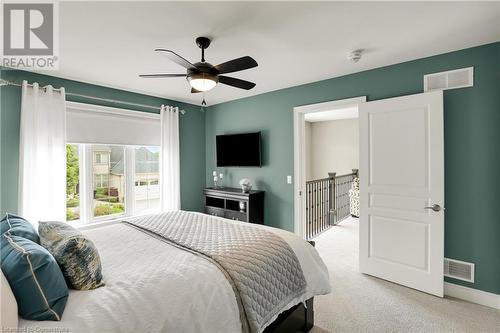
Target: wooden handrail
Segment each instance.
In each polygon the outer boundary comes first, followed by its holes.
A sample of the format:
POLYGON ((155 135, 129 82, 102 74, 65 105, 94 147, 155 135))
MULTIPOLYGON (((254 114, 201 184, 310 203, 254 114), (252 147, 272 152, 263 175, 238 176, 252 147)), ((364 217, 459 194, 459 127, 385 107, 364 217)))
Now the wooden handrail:
MULTIPOLYGON (((336 173, 329 173, 330 176, 325 178, 310 180, 306 181, 306 185, 307 184, 324 181, 331 179, 344 177, 349 176, 356 176, 358 175, 357 172, 353 172, 351 173, 340 175, 337 176, 336 173)), ((356 170, 358 169, 353 169, 353 171, 356 170)))
POLYGON ((306 184, 318 183, 319 182, 327 181, 331 179, 333 179, 329 177, 327 178, 318 179, 307 181, 306 180, 306 184))

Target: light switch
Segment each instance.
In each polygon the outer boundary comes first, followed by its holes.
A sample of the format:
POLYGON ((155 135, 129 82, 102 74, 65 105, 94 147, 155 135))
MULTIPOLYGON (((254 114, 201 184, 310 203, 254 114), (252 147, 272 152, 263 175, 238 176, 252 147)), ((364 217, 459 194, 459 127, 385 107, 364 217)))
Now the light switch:
POLYGON ((292 184, 292 177, 293 176, 289 175, 287 177, 287 184, 292 184))

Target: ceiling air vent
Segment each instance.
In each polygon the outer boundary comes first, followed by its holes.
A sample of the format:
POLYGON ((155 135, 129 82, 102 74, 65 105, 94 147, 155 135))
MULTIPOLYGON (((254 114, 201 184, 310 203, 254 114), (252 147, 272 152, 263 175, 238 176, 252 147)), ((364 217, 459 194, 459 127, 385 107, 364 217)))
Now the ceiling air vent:
POLYGON ((473 86, 473 67, 459 69, 443 72, 436 73, 424 75, 424 91, 427 92, 427 91, 440 90, 453 89, 473 86))
POLYGON ((446 258, 444 260, 444 276, 453 278, 474 283, 474 264, 457 260, 446 258))

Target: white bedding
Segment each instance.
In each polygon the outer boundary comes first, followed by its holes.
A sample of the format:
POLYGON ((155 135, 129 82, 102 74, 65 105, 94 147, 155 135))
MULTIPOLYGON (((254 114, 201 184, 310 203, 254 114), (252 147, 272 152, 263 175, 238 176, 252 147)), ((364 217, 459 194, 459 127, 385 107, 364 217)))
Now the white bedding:
MULTIPOLYGON (((177 248, 124 224, 115 224, 84 231, 96 244, 101 256, 105 286, 91 291, 81 291, 71 290, 61 322, 19 320, 19 330, 30 327, 47 328, 60 328, 68 332, 241 332, 238 308, 233 290, 221 271, 209 261, 199 256, 177 248)), ((330 289, 327 269, 314 248, 290 232, 279 229, 256 225, 251 225, 260 228, 265 228, 281 236, 295 252, 301 265, 307 284, 307 292, 303 299, 295 299, 283 311, 313 296, 329 293, 330 289)))

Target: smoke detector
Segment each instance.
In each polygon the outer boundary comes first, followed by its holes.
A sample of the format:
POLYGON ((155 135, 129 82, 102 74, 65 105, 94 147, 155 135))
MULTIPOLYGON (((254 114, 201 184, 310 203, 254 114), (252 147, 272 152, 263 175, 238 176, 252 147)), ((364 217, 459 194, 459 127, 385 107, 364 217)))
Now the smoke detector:
POLYGON ((347 58, 352 63, 356 63, 361 59, 362 55, 362 50, 358 49, 359 50, 355 50, 351 51, 347 58))

